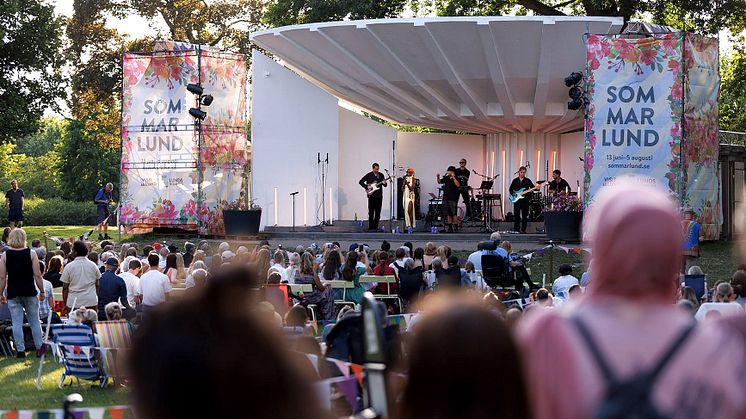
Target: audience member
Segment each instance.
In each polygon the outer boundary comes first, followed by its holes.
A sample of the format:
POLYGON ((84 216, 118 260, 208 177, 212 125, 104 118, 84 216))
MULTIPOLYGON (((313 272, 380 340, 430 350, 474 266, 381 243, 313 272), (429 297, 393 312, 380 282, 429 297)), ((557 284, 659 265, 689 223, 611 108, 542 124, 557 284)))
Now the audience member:
POLYGON ((310 293, 305 293, 303 297, 306 303, 315 304, 319 307, 321 313, 321 317, 326 320, 332 320, 334 313, 334 300, 331 287, 324 284, 319 277, 314 268, 314 257, 309 253, 304 253, 301 257, 300 269, 296 274, 294 283, 299 284, 311 284, 313 291, 310 293))
POLYGON ((27 247, 27 239, 25 231, 21 228, 14 228, 6 238, 8 247, 0 257, 0 305, 8 303, 12 321, 12 332, 18 358, 25 358, 25 343, 23 331, 24 314, 30 326, 37 356, 40 356, 42 348, 42 337, 39 313, 39 301, 46 303, 47 297, 42 277, 37 254, 27 247))
POLYGON ((579 280, 572 275, 572 266, 568 264, 563 264, 559 266, 559 277, 555 279, 552 285, 552 293, 556 296, 564 300, 568 299, 568 294, 569 288, 575 285, 579 285, 579 280))
POLYGON ((130 308, 128 301, 128 296, 127 287, 123 279, 115 274, 119 266, 119 262, 116 258, 112 257, 105 262, 106 271, 101 277, 99 281, 98 304, 98 320, 106 320, 107 317, 104 309, 106 305, 112 302, 117 302, 121 304, 125 310, 130 308))
POLYGON ((99 281, 101 274, 96 264, 87 258, 88 254, 88 249, 86 245, 83 241, 77 241, 73 243, 73 250, 74 260, 68 263, 64 266, 60 280, 63 284, 63 300, 67 308, 71 310, 77 307, 88 307, 95 310, 98 306, 98 293, 99 281))
POLYGON ((482 269, 481 261, 482 255, 496 255, 500 256, 507 261, 509 260, 509 253, 504 248, 499 246, 501 242, 501 234, 498 232, 493 232, 490 236, 490 241, 495 242, 496 248, 495 250, 487 250, 483 249, 481 243, 478 244, 478 250, 472 253, 468 256, 467 261, 472 263, 477 271, 481 271, 482 269))
POLYGON ((184 245, 184 250, 183 259, 185 268, 189 268, 190 267, 192 262, 193 262, 195 250, 195 245, 192 243, 187 241, 184 245))
POLYGON ((166 260, 163 272, 168 278, 171 284, 176 284, 179 282, 178 277, 178 271, 176 254, 170 253, 166 255, 166 260))
POLYGON ((63 286, 61 280, 63 265, 64 261, 62 257, 55 255, 49 261, 46 268, 46 272, 44 273, 43 278, 51 283, 54 289, 63 286))
POLYGON ((136 307, 136 291, 139 284, 140 278, 142 271, 142 264, 140 260, 136 259, 132 259, 129 263, 129 270, 122 272, 118 275, 125 283, 127 294, 127 302, 130 308, 136 307))
POLYGON ((733 275, 730 283, 733 287, 735 296, 736 296, 735 301, 743 306, 746 306, 746 272, 742 271, 736 271, 733 275))
POLYGON ((432 261, 437 255, 437 249, 436 245, 432 242, 427 242, 424 251, 424 255, 423 260, 425 264, 425 270, 431 270, 432 261))
POLYGON ((162 273, 158 271, 159 257, 156 253, 151 253, 148 257, 148 262, 150 269, 145 273, 141 275, 139 283, 136 289, 137 300, 143 305, 143 315, 147 315, 151 311, 157 306, 163 303, 167 300, 172 288, 168 277, 162 273))
POLYGON ((102 319, 100 315, 98 320, 104 320, 111 321, 120 320, 124 319, 122 306, 117 302, 109 302, 104 308, 105 315, 105 319, 102 319))
POLYGON ((594 205, 584 221, 594 258, 593 283, 581 304, 567 305, 561 310, 533 311, 518 327, 523 354, 532 361, 526 364, 526 376, 533 393, 541 394, 532 406, 535 418, 645 417, 666 415, 670 417, 734 418, 744 416, 746 405, 743 395, 746 385, 739 371, 746 370, 743 342, 729 338, 721 328, 704 326, 693 328, 692 317, 672 304, 676 293, 681 259, 681 232, 677 210, 663 192, 633 180, 617 179, 615 186, 602 189, 594 198, 594 205), (660 364, 664 353, 674 351, 655 380, 638 375, 647 373, 660 364), (636 378, 649 387, 640 392, 629 393, 640 386, 629 380, 636 378), (695 404, 698 413, 692 414, 695 404))
POLYGON ((273 271, 278 273, 281 277, 281 281, 287 281, 286 273, 285 260, 285 252, 281 250, 278 250, 274 252, 272 259, 272 264, 268 270, 268 274, 271 274, 273 271))
POLYGON ((288 283, 293 284, 294 282, 295 275, 297 271, 300 264, 300 254, 295 252, 294 252, 289 255, 289 262, 288 266, 285 270, 285 275, 288 283))
MULTIPOLYGON (((364 287, 359 283, 360 276, 366 274, 366 269, 362 267, 358 266, 358 252, 352 251, 348 253, 345 264, 340 268, 341 278, 342 280, 353 283, 353 288, 349 288, 345 290, 345 294, 346 300, 354 302, 359 304, 362 300, 362 296, 365 291, 364 287)), ((341 293, 337 290, 334 296, 335 299, 342 299, 341 293)))

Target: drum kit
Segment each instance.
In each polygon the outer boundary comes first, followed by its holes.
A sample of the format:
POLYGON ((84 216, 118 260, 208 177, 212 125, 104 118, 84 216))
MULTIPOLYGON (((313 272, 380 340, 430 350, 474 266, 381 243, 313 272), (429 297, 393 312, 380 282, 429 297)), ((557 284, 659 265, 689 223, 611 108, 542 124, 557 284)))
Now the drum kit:
MULTIPOLYGON (((501 194, 497 193, 489 193, 493 185, 493 180, 483 180, 478 188, 473 188, 470 186, 462 186, 460 189, 462 193, 467 192, 469 198, 466 203, 468 215, 460 213, 461 227, 483 227, 486 231, 493 232, 492 223, 501 220, 504 216, 502 206, 501 194), (494 216, 496 208, 498 210, 499 218, 494 216), (475 196, 475 189, 477 192, 475 196)), ((443 194, 442 188, 438 188, 438 196, 431 192, 426 219, 427 226, 432 226, 440 224, 443 222, 442 210, 443 194)))

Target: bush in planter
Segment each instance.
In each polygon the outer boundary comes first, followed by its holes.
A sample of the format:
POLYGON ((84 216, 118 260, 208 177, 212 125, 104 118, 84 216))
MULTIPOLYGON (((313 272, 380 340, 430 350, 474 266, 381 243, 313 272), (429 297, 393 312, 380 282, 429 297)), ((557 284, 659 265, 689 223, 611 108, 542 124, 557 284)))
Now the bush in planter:
MULTIPOLYGON (((59 198, 53 198, 45 200, 38 198, 29 198, 25 200, 24 209, 25 225, 95 225, 96 209, 92 202, 84 202, 70 201, 59 198)), ((3 222, 7 225, 7 211, 3 211, 2 216, 3 222)))

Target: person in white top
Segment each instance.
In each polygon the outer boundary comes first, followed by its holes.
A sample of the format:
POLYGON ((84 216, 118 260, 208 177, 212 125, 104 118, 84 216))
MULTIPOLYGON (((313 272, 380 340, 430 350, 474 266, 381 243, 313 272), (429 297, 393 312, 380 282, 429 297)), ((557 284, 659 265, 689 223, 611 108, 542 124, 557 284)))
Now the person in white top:
POLYGON ((579 280, 572 275, 572 267, 568 264, 564 264, 559 267, 560 276, 552 283, 552 292, 554 296, 563 300, 567 300, 570 287, 574 285, 579 285, 579 280))
POLYGON ((98 305, 98 292, 99 280, 101 276, 98 266, 87 258, 88 253, 88 249, 86 245, 83 241, 76 241, 73 245, 74 260, 65 265, 60 279, 63 284, 63 299, 65 306, 71 309, 81 307, 86 307, 97 311, 98 305))
POLYGON ((151 309, 167 300, 172 288, 168 278, 166 275, 158 271, 159 258, 157 254, 152 253, 148 257, 148 263, 150 268, 146 273, 141 276, 139 283, 136 289, 137 301, 143 305, 143 312, 144 314, 151 309))
POLYGON ((281 278, 281 282, 286 282, 288 279, 286 269, 284 265, 285 259, 284 251, 278 249, 273 255, 273 263, 270 267, 268 271, 268 275, 272 273, 272 272, 276 272, 280 274, 281 278))
POLYGON ((744 309, 740 304, 734 301, 735 295, 733 288, 729 283, 719 283, 713 296, 713 302, 701 304, 695 315, 695 319, 699 321, 716 319, 728 315, 743 313, 744 309))
POLYGON ((300 255, 295 252, 289 255, 289 266, 284 270, 283 274, 289 284, 294 284, 296 271, 299 269, 300 261, 300 255))
POLYGON ((136 306, 136 291, 140 281, 139 275, 140 276, 142 269, 142 263, 137 259, 131 259, 128 265, 128 270, 120 273, 118 276, 124 280, 127 291, 127 298, 129 306, 133 308, 136 306))

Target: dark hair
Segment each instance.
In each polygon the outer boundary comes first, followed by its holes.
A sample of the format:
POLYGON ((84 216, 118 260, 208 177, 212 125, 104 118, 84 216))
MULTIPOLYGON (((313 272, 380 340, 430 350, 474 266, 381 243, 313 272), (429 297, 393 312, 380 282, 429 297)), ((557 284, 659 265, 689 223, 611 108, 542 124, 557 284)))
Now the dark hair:
POLYGON ((556 169, 551 173, 559 175, 561 176, 561 171, 558 169, 556 169))
POLYGON ((149 253, 147 257, 148 262, 149 266, 153 267, 154 266, 158 266, 160 261, 158 254, 154 253, 149 253))
POLYGON ((733 286, 734 292, 738 297, 746 297, 746 272, 739 270, 734 273, 731 280, 731 285, 733 286))
POLYGON ((447 418, 462 417, 466 418, 497 417, 511 419, 530 418, 529 406, 524 375, 522 371, 520 354, 508 328, 495 313, 484 307, 468 304, 425 317, 419 325, 409 356, 409 377, 402 397, 400 418, 430 417, 447 418))
POLYGON ((339 251, 335 250, 328 253, 326 262, 324 263, 322 275, 323 279, 328 280, 333 280, 335 276, 335 273, 339 271, 339 269, 342 264, 342 260, 339 251))
POLYGON ((9 227, 5 227, 2 234, 2 239, 1 239, 3 243, 7 243, 9 235, 11 231, 11 228, 9 227))
POLYGON ((32 247, 40 247, 41 245, 41 243, 39 239, 33 239, 31 243, 32 247))
POLYGON ((143 247, 143 256, 148 257, 149 255, 154 249, 152 246, 148 245, 147 245, 143 247))
POLYGON ((352 282, 354 279, 356 271, 356 267, 358 260, 358 256, 357 252, 352 251, 347 254, 347 258, 342 271, 342 279, 352 282))
POLYGON ((413 250, 413 259, 416 260, 424 260, 424 249, 419 247, 413 250))
POLYGON ((568 290, 568 294, 572 294, 573 292, 581 290, 581 289, 580 285, 576 284, 573 284, 568 290))
POLYGON ((519 171, 527 171, 527 168, 524 166, 520 166, 518 170, 519 171))
POLYGON ((178 269, 177 264, 177 259, 176 254, 172 253, 170 253, 166 258, 166 262, 164 270, 164 272, 166 272, 170 269, 178 269))
POLYGON ((306 310, 302 305, 296 305, 289 309, 285 316, 286 326, 291 327, 303 327, 308 319, 308 314, 306 310))
POLYGON ((564 276, 565 275, 569 275, 571 274, 573 270, 571 265, 567 264, 563 264, 559 266, 559 274, 564 276))
POLYGON ((395 252, 395 255, 397 259, 400 259, 406 256, 406 252, 403 248, 399 247, 401 248, 397 248, 395 252))
POLYGON ((97 264, 99 260, 99 256, 98 252, 92 251, 94 252, 90 252, 87 254, 87 258, 94 263, 96 263, 97 264))
POLYGON ((549 299, 549 294, 548 290, 542 288, 538 290, 535 295, 537 300, 545 300, 549 299))
POLYGON ((133 247, 129 247, 131 248, 127 249, 127 255, 125 256, 137 256, 137 249, 133 247))
POLYGON ((380 167, 380 166, 377 162, 372 164, 372 168, 380 167))
POLYGON ((249 416, 236 412, 236 401, 240 400, 252 408, 250 416, 260 418, 277 417, 285 418, 301 416, 314 419, 322 417, 314 392, 305 376, 302 364, 298 364, 281 340, 255 314, 245 309, 249 293, 257 281, 245 268, 225 270, 208 283, 203 291, 174 303, 158 306, 157 315, 149 316, 138 329, 134 337, 131 352, 131 377, 133 381, 133 403, 143 419, 165 419, 189 417, 232 417, 249 416), (233 385, 234 380, 242 385, 233 385))
POLYGON ((413 244, 411 242, 407 241, 408 242, 403 243, 403 246, 408 248, 411 254, 413 250, 413 244))
POLYGON ((85 242, 78 240, 73 243, 72 248, 73 251, 77 257, 84 256, 88 255, 88 248, 85 243, 85 242))
POLYGON ((63 252, 63 256, 66 256, 70 254, 71 252, 72 247, 70 242, 66 241, 65 241, 60 244, 60 251, 63 252))
POLYGON ((133 259, 129 261, 128 268, 129 270, 138 269, 142 267, 142 263, 137 259, 133 259))
POLYGON ((389 242, 384 240, 381 245, 381 247, 380 249, 387 252, 390 251, 391 247, 390 243, 389 242))
POLYGON ((457 256, 452 256, 448 257, 447 261, 449 268, 454 267, 459 267, 459 260, 457 256))

